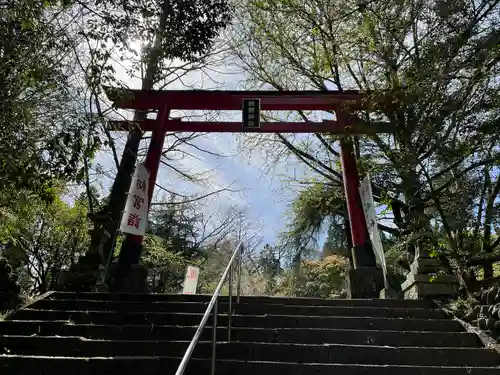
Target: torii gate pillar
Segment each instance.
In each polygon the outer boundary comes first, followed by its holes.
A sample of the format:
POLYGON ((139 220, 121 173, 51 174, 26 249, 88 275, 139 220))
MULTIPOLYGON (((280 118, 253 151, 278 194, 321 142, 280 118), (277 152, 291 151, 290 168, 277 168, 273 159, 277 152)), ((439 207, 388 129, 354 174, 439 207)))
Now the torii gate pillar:
POLYGON ((380 268, 377 267, 374 252, 369 237, 359 192, 359 177, 354 147, 350 138, 340 139, 342 173, 345 193, 350 224, 352 245, 351 252, 353 268, 348 271, 347 278, 347 283, 348 297, 353 299, 358 298, 378 298, 381 290, 384 290, 384 279, 380 268))
MULTIPOLYGON (((146 157, 144 164, 149 173, 148 194, 148 204, 151 206, 152 199, 165 139, 169 114, 168 106, 164 106, 158 113, 158 123, 152 133, 146 157)), ((132 266, 139 264, 144 236, 127 234, 119 254, 118 265, 115 274, 115 287, 119 289, 124 289, 125 280, 130 274, 132 266)), ((140 269, 138 277, 132 278, 137 280, 137 282, 132 281, 133 286, 125 289, 129 291, 134 291, 143 292, 146 287, 145 281, 140 275, 141 273, 147 277, 147 273, 140 269)))
MULTIPOLYGON (((383 128, 369 128, 349 121, 347 116, 343 116, 345 109, 337 110, 347 104, 360 107, 363 95, 357 91, 331 92, 308 91, 304 92, 246 91, 153 91, 108 89, 107 94, 117 108, 140 110, 144 111, 159 110, 157 120, 146 120, 139 123, 133 123, 124 121, 112 122, 112 130, 128 130, 132 126, 140 126, 143 131, 152 131, 152 138, 146 159, 146 165, 150 173, 149 197, 151 201, 161 156, 161 151, 166 131, 207 132, 335 133, 346 136, 340 141, 343 181, 348 211, 352 244, 352 257, 354 268, 348 273, 349 298, 379 298, 379 292, 384 288, 382 270, 376 266, 375 256, 369 238, 358 189, 359 179, 356 159, 350 135, 386 132, 383 128), (260 99, 261 110, 336 110, 337 121, 286 123, 261 123, 259 128, 244 129, 241 122, 184 122, 180 120, 169 120, 166 104, 170 110, 241 110, 243 99, 260 99)), ((123 245, 119 260, 122 270, 126 270, 130 265, 139 263, 142 236, 128 236, 123 245)))

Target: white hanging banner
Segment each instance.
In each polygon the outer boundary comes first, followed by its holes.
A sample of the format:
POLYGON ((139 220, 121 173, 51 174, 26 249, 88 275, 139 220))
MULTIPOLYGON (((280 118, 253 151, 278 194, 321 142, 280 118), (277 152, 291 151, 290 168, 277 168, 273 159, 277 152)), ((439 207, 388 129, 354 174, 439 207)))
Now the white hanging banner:
POLYGON ((187 267, 187 268, 183 289, 183 294, 196 294, 199 272, 200 271, 198 267, 190 266, 187 267))
POLYGON ((359 190, 360 196, 369 235, 375 254, 384 272, 384 278, 387 286, 387 270, 384 250, 378 228, 375 208, 375 204, 373 198, 370 175, 369 175, 360 183, 359 190))
POLYGON ((146 231, 148 212, 149 207, 148 200, 148 195, 149 173, 143 163, 138 163, 135 170, 127 198, 125 209, 123 213, 120 225, 120 231, 124 233, 128 233, 136 235, 144 235, 146 231))

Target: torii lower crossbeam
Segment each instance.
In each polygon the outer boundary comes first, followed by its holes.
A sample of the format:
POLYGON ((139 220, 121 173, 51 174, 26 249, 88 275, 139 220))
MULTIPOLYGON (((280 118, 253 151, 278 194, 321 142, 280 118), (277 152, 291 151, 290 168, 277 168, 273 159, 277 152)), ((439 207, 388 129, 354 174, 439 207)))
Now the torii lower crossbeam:
MULTIPOLYGON (((371 123, 367 125, 359 123, 352 124, 347 127, 336 121, 329 120, 325 120, 321 122, 261 122, 259 128, 254 130, 244 129, 241 122, 217 122, 209 121, 205 122, 195 121, 182 121, 179 119, 169 119, 166 124, 167 131, 172 132, 204 132, 227 133, 243 133, 247 132, 270 133, 329 133, 345 135, 370 135, 388 132, 391 130, 387 123, 371 123)), ((146 132, 151 132, 155 130, 158 125, 157 120, 144 120, 142 121, 109 121, 108 125, 108 129, 112 131, 121 131, 132 130, 137 127, 146 132)))

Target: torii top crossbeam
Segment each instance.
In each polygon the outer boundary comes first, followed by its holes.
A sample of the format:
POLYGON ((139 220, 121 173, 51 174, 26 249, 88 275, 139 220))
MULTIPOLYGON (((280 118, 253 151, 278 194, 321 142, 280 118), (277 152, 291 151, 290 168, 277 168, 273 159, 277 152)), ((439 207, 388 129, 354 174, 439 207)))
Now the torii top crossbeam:
POLYGON ((106 88, 106 94, 116 108, 126 109, 147 110, 161 109, 167 104, 170 110, 241 110, 243 99, 257 98, 261 99, 261 110, 316 110, 331 111, 342 105, 350 105, 360 108, 364 96, 360 91, 350 90, 341 92, 335 91, 231 91, 205 90, 170 90, 166 91, 158 90, 137 90, 106 88))

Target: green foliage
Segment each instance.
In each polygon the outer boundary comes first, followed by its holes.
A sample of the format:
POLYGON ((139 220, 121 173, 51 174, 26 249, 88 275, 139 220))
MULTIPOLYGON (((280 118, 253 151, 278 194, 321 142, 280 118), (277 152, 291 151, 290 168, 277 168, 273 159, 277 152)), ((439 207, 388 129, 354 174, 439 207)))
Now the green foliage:
MULTIPOLYGON (((200 269, 199 292, 211 294, 215 289, 225 269, 236 246, 235 242, 229 239, 225 239, 216 244, 208 244, 204 250, 203 258, 200 264, 200 269)), ((227 282, 222 291, 223 295, 228 293, 227 282)))
POLYGON ((47 23, 45 12, 38 2, 12 2, 12 6, 2 10, 0 25, 0 95, 2 99, 0 106, 0 122, 2 129, 0 136, 0 189, 31 189, 44 198, 52 198, 53 182, 75 178, 80 171, 82 158, 91 154, 98 145, 93 138, 87 142, 88 121, 76 102, 71 81, 67 55, 71 50, 63 31, 59 29, 55 23, 47 23))
MULTIPOLYGON (((231 255, 234 250, 236 245, 235 241, 228 239, 222 239, 204 244, 200 248, 197 256, 183 254, 182 252, 176 252, 166 247, 165 240, 157 236, 149 235, 145 238, 144 253, 142 259, 142 264, 148 268, 151 281, 151 291, 158 292, 169 292, 178 293, 182 290, 182 286, 184 279, 187 266, 195 266, 200 268, 197 293, 205 293, 209 294, 213 293, 229 261, 231 255)), ((248 268, 252 264, 243 264, 243 274, 248 275, 248 268)), ((228 284, 226 283, 223 288, 221 294, 224 295, 228 293, 228 284)), ((236 280, 236 272, 234 274, 233 284, 236 280)), ((242 281, 245 285, 249 282, 242 281)))
POLYGON ((336 221, 332 220, 328 228, 327 233, 327 237, 323 245, 322 253, 323 257, 334 255, 339 255, 348 258, 350 257, 349 250, 347 240, 347 235, 345 226, 336 221))
POLYGON ((151 211, 148 228, 148 234, 145 239, 141 263, 147 267, 154 278, 158 277, 160 283, 153 290, 167 292, 180 292, 187 265, 197 265, 202 261, 197 234, 197 228, 200 223, 200 215, 192 205, 180 203, 176 204, 167 204, 151 211))
POLYGON ((184 279, 185 272, 187 265, 197 265, 199 261, 194 261, 183 256, 182 252, 176 252, 167 246, 166 240, 158 236, 148 234, 145 238, 142 258, 140 262, 150 270, 150 277, 155 279, 158 278, 158 285, 153 286, 151 291, 160 292, 179 292, 181 289, 181 285, 184 279))
POLYGON ((162 51, 170 58, 176 58, 189 61, 199 58, 209 52, 214 40, 218 35, 221 29, 225 28, 231 21, 232 17, 232 8, 228 0, 178 0, 169 3, 170 8, 167 12, 166 31, 167 37, 163 38, 162 51))
POLYGON ((109 39, 123 51, 131 37, 139 38, 152 47, 152 41, 158 36, 162 42, 160 50, 155 53, 160 53, 159 58, 179 59, 191 62, 207 54, 220 31, 230 23, 233 10, 229 2, 225 0, 176 0, 174 1, 129 1, 125 2, 107 1, 97 1, 95 4, 99 9, 102 16, 91 20, 89 24, 89 28, 86 32, 90 38, 101 43, 109 39))
POLYGON ((313 183, 309 186, 300 192, 298 196, 295 200, 292 205, 293 222, 290 231, 292 235, 307 232, 312 234, 317 233, 326 218, 342 215, 345 209, 344 198, 340 190, 321 183, 313 183))
POLYGON ((303 261, 301 265, 300 275, 297 279, 290 273, 284 276, 278 288, 281 294, 292 295, 299 297, 337 298, 345 292, 345 278, 348 267, 348 263, 347 259, 336 255, 332 255, 319 260, 313 260, 303 261))
POLYGON ((25 294, 41 294, 56 286, 60 272, 74 262, 78 256, 82 254, 88 245, 87 211, 85 202, 76 201, 72 208, 58 197, 49 202, 35 196, 20 193, 17 203, 7 216, 0 217, 0 243, 4 244, 3 255, 11 266, 25 294))
POLYGON ((281 262, 280 256, 281 258, 280 249, 277 247, 266 244, 260 254, 257 262, 266 285, 265 288, 265 294, 271 295, 275 292, 277 280, 278 276, 282 273, 281 262))
POLYGON ((161 206, 152 210, 148 227, 148 234, 145 239, 141 263, 147 267, 152 275, 159 278, 159 285, 155 287, 155 290, 166 292, 180 292, 187 265, 198 265, 203 261, 203 256, 199 241, 198 230, 202 217, 193 204, 177 202, 172 199, 161 206))
POLYGON ((152 211, 150 216, 151 218, 147 231, 164 240, 163 244, 168 251, 179 253, 187 258, 196 256, 198 252, 198 247, 197 228, 200 223, 200 215, 192 205, 186 204, 177 204, 173 205, 167 205, 160 209, 152 211))
POLYGON ((227 210, 218 223, 216 215, 208 215, 208 221, 196 202, 176 201, 174 196, 163 204, 156 206, 150 215, 150 220, 143 253, 141 263, 149 269, 151 275, 157 274, 160 284, 154 289, 161 291, 179 292, 183 282, 187 265, 197 266, 201 268, 199 284, 199 291, 209 293, 214 290, 225 268, 236 245, 231 236, 235 231, 236 225, 240 225, 239 229, 241 230, 242 220, 241 212, 234 209, 227 210))
POLYGON ((315 240, 327 224, 329 226, 343 217, 345 208, 344 198, 341 191, 335 187, 327 184, 313 182, 300 192, 296 199, 291 203, 290 219, 287 231, 283 234, 282 241, 284 246, 290 254, 290 257, 300 261, 300 258, 311 254, 312 248, 316 247, 315 240))

